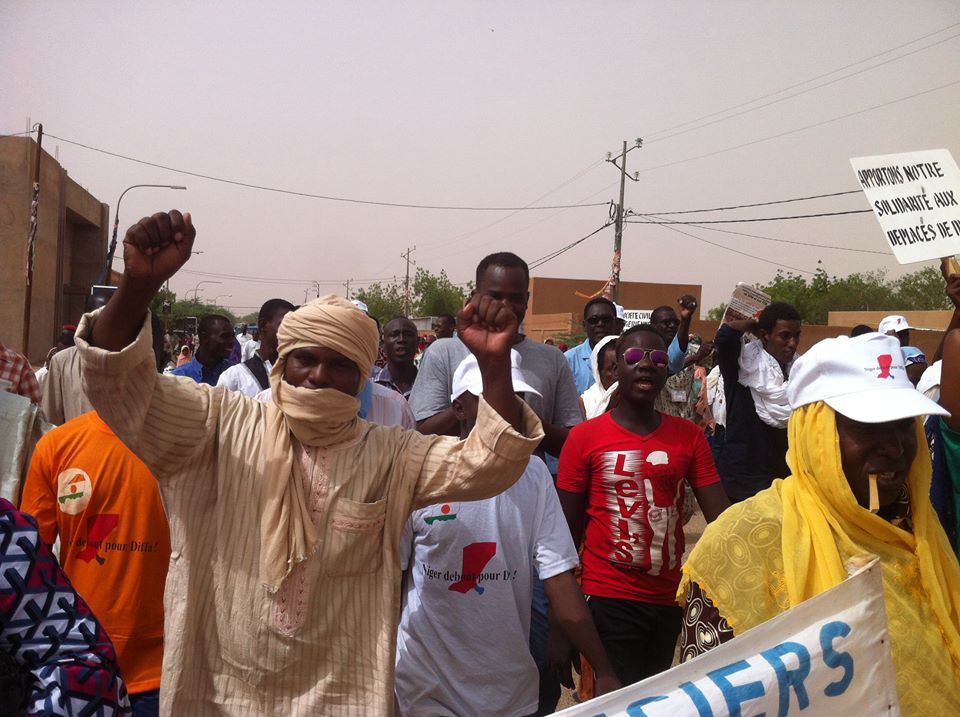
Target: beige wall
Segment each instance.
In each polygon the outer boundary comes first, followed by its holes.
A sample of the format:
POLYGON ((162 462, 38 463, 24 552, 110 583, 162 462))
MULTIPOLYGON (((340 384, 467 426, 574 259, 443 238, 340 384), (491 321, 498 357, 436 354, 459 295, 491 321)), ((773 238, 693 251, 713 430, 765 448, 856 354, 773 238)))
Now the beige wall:
POLYGON ((25 353, 36 363, 40 362, 54 343, 63 323, 76 323, 81 315, 84 299, 105 261, 109 208, 79 186, 49 154, 43 152, 41 160, 41 184, 30 319, 30 344, 25 352, 22 344, 23 309, 25 294, 26 241, 28 236, 33 171, 37 146, 33 139, 25 137, 0 138, 0 286, 0 339, 5 345, 25 353))
POLYGON ((848 326, 855 326, 861 324, 865 324, 876 330, 880 322, 884 317, 893 314, 903 315, 912 326, 922 329, 945 330, 949 323, 953 313, 949 310, 931 311, 829 311, 828 320, 829 325, 848 326))

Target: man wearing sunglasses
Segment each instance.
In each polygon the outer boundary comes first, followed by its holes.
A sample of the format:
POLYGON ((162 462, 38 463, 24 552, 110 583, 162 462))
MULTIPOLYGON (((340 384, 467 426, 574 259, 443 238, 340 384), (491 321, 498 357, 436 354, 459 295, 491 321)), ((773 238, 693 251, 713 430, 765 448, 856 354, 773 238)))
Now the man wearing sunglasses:
POLYGON ((604 297, 596 297, 589 300, 584 307, 582 326, 587 336, 581 344, 565 352, 564 355, 573 375, 578 395, 583 394, 594 382, 590 360, 593 349, 600 340, 607 336, 619 334, 620 328, 615 303, 604 297))
POLYGON ((562 451, 557 485, 561 503, 576 544, 584 540, 582 585, 599 634, 620 681, 626 686, 670 668, 683 614, 675 602, 683 553, 682 506, 685 482, 690 484, 708 523, 729 506, 704 435, 691 421, 659 413, 654 405, 667 377, 669 358, 665 336, 651 324, 630 328, 618 339, 619 402, 613 410, 573 428, 562 451))

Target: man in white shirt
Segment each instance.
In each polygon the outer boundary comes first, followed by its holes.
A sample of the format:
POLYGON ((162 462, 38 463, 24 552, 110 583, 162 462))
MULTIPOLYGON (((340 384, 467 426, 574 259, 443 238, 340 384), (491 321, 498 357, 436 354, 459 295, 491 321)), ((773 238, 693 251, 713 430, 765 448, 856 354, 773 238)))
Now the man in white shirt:
MULTIPOLYGON (((225 370, 219 378, 217 385, 240 392, 253 398, 259 393, 269 387, 269 375, 278 352, 277 332, 284 315, 295 309, 294 305, 283 299, 273 298, 264 303, 258 315, 258 328, 260 336, 260 344, 251 357, 225 370)), ((244 348, 249 346, 254 342, 249 339, 244 348)))
MULTIPOLYGON (((542 579, 559 627, 597 669, 598 695, 619 687, 572 571, 578 564, 577 552, 567 528, 550 473, 542 460, 534 456, 518 482, 501 494, 487 500, 437 504, 413 511, 400 540, 400 560, 405 572, 403 604, 397 638, 396 693, 401 717, 497 715, 515 717, 536 713, 538 705, 538 668, 529 648, 534 573, 542 579)), ((452 405, 459 418, 461 438, 475 423, 482 381, 475 356, 470 355, 459 365, 453 376, 452 405)), ((519 354, 513 350, 513 388, 520 394, 539 394, 523 378, 519 368, 519 354)))

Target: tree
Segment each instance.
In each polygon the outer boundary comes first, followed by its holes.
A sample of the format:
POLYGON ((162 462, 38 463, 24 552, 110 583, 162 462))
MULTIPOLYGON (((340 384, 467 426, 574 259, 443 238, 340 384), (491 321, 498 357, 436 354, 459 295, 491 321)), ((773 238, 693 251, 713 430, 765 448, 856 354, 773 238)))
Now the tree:
MULTIPOLYGON (((466 299, 466 292, 450 281, 444 270, 437 275, 418 267, 410 287, 409 316, 435 316, 446 313, 456 315, 463 306, 466 299)), ((366 288, 357 291, 354 296, 367 305, 369 313, 377 319, 382 325, 394 317, 400 315, 404 315, 404 291, 402 282, 396 280, 386 283, 375 283, 366 288)))
POLYGON ((395 282, 383 284, 379 282, 372 284, 367 288, 356 291, 355 298, 367 305, 369 313, 379 321, 381 326, 394 317, 403 314, 403 290, 401 285, 395 282))
POLYGON ((727 307, 727 303, 724 302, 708 311, 706 316, 707 320, 712 321, 720 321, 723 317, 727 307))
POLYGON ((465 300, 464 290, 450 282, 445 270, 441 270, 439 275, 435 275, 423 268, 418 268, 416 272, 412 286, 412 293, 416 300, 411 302, 411 310, 414 316, 437 316, 443 314, 451 314, 455 316, 463 307, 465 300))
POLYGON ((889 281, 883 271, 857 272, 844 277, 831 277, 821 267, 809 278, 790 272, 778 271, 774 279, 762 288, 775 301, 788 303, 797 308, 804 322, 814 324, 827 324, 829 311, 849 311, 866 310, 887 311, 948 309, 951 305, 945 294, 943 280, 937 268, 927 267, 906 275, 895 281, 889 281))

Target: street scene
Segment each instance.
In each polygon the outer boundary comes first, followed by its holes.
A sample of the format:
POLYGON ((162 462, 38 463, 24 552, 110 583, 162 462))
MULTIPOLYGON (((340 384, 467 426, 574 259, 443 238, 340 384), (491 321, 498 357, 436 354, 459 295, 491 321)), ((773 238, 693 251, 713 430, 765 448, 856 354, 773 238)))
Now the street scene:
POLYGON ((960 715, 960 6, 941 0, 790 4, 688 2, 366 3, 25 3, 0 4, 0 58, 6 70, 0 124, 0 717, 283 717, 301 715, 431 717, 735 717, 751 715, 960 715))

